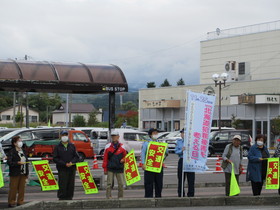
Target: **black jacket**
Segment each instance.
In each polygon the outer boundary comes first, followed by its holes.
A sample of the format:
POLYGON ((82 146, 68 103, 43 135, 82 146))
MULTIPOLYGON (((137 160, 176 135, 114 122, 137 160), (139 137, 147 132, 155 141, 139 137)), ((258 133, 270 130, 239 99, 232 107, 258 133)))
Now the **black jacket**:
POLYGON ((77 153, 75 145, 71 143, 68 143, 67 148, 60 142, 55 148, 54 151, 53 156, 53 160, 56 164, 57 169, 60 170, 69 170, 71 169, 73 170, 77 167, 74 165, 70 167, 67 167, 66 164, 70 162, 75 163, 79 162, 79 156, 77 153))
MULTIPOLYGON (((21 165, 18 165, 18 162, 22 160, 21 159, 19 155, 18 156, 18 151, 14 148, 12 148, 7 155, 7 163, 9 166, 9 176, 17 176, 21 175, 21 165)), ((28 165, 29 167, 29 165, 27 162, 26 166, 26 171, 25 175, 28 175, 29 173, 28 165)), ((26 155, 24 151, 23 152, 26 159, 26 163, 28 160, 28 157, 26 155)))

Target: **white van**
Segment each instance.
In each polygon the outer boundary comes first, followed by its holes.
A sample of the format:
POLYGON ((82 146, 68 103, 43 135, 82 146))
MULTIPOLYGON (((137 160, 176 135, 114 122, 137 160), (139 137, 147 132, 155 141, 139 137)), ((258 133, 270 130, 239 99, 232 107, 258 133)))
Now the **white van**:
POLYGON ((120 137, 119 141, 123 144, 127 151, 128 152, 130 152, 132 148, 133 150, 134 148, 135 156, 139 157, 141 154, 141 150, 143 142, 149 139, 147 132, 142 132, 137 130, 131 129, 114 129, 114 131, 116 131, 119 133, 120 137))

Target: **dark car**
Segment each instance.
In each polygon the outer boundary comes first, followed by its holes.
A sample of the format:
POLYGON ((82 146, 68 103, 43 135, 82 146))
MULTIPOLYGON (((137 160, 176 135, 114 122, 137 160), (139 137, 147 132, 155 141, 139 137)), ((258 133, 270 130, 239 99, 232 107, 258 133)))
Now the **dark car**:
POLYGON ((243 149, 243 156, 246 157, 247 157, 248 153, 249 150, 252 144, 253 144, 252 139, 248 130, 225 130, 221 131, 214 131, 210 133, 209 142, 209 151, 208 156, 211 156, 217 154, 222 154, 226 146, 227 145, 233 142, 232 141, 232 140, 235 135, 240 135, 241 137, 241 145, 243 149))
POLYGON ((60 131, 64 128, 38 128, 32 129, 24 128, 26 129, 21 129, 15 130, 5 135, 0 138, 0 141, 5 152, 5 153, 9 152, 9 151, 12 147, 11 143, 11 139, 15 136, 20 136, 20 137, 23 141, 24 145, 26 141, 45 140, 51 140, 58 139, 59 137, 60 131))

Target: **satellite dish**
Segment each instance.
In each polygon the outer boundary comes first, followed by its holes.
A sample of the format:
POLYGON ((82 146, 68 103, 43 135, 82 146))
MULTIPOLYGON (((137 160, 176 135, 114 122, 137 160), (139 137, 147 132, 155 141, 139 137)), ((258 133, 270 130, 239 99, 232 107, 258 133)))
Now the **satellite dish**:
POLYGON ((219 36, 221 31, 218 27, 216 30, 216 34, 219 36))

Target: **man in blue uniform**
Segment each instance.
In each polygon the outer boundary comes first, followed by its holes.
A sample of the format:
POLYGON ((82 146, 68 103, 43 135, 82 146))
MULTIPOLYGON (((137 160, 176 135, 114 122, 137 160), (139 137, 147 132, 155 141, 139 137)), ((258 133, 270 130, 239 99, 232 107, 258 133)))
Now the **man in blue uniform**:
POLYGON ((184 188, 186 176, 187 176, 188 186, 188 191, 187 196, 190 197, 194 197, 195 189, 194 191, 195 173, 193 172, 184 172, 184 175, 183 174, 182 169, 183 171, 183 152, 186 148, 184 146, 184 129, 183 129, 180 131, 181 135, 181 139, 178 139, 176 143, 175 153, 179 156, 178 166, 177 170, 178 184, 178 197, 185 197, 185 192, 184 188), (183 193, 182 190, 182 176, 184 176, 184 178, 183 185, 183 193))
MULTIPOLYGON (((143 163, 142 169, 145 170, 144 173, 144 179, 145 197, 148 198, 152 198, 153 196, 153 185, 155 185, 155 197, 161 197, 161 195, 163 184, 163 167, 160 173, 146 171, 145 161, 149 143, 152 141, 157 141, 158 130, 154 128, 151 128, 148 132, 150 139, 144 142, 142 146, 141 155, 142 165, 143 163)), ((168 150, 166 150, 166 157, 168 153, 168 150)))

